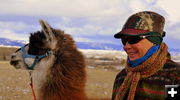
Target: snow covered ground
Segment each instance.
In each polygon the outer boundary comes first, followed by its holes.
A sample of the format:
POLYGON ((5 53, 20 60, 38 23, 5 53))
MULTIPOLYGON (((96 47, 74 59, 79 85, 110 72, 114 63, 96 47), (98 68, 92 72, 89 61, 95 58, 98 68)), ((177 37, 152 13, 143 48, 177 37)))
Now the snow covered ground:
MULTIPOLYGON (((98 50, 84 49, 80 49, 80 51, 82 51, 84 55, 88 58, 95 58, 99 59, 97 58, 107 57, 121 60, 122 59, 126 59, 127 57, 127 55, 125 51, 121 51, 111 50, 98 50)), ((178 52, 170 52, 172 57, 172 60, 176 62, 180 63, 180 53, 178 52)))
POLYGON ((85 56, 89 58, 92 57, 99 58, 101 56, 108 57, 112 57, 121 59, 121 58, 125 59, 127 56, 127 54, 123 51, 109 50, 99 50, 85 49, 80 49, 80 51, 82 51, 85 56))

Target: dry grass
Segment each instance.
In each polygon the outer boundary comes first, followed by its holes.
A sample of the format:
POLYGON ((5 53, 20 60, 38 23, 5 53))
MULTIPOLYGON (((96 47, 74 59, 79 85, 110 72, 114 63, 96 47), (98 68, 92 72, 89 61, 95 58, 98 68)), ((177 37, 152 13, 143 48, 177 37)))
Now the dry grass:
POLYGON ((86 91, 87 89, 87 94, 89 97, 102 98, 111 98, 112 90, 114 79, 117 73, 117 72, 110 71, 102 69, 88 69, 87 72, 88 75, 87 80, 87 84, 86 91))
MULTIPOLYGON (((28 76, 28 72, 24 70, 17 70, 13 68, 13 67, 9 65, 9 62, 5 61, 1 61, 0 64, 0 100, 33 100, 33 97, 30 88, 28 84, 29 84, 28 76)), ((112 89, 113 83, 115 76, 117 73, 117 71, 110 71, 103 69, 96 69, 98 68, 91 69, 87 68, 87 75, 88 73, 87 82, 87 87, 86 85, 87 94, 89 97, 98 98, 111 98, 112 89)))
POLYGON ((10 55, 18 48, 12 47, 0 47, 0 61, 5 60, 10 60, 10 55))
POLYGON ((33 100, 33 98, 32 98, 30 89, 28 85, 28 73, 25 72, 27 71, 21 70, 16 70, 11 66, 10 66, 8 62, 2 61, 4 62, 0 62, 0 100, 33 100))

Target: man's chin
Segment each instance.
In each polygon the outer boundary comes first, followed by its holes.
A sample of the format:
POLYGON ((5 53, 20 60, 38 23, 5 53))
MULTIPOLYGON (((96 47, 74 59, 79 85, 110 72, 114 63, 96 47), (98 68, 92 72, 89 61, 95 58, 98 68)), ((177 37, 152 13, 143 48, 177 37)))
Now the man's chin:
POLYGON ((139 59, 137 58, 139 57, 129 56, 129 59, 132 61, 139 59))

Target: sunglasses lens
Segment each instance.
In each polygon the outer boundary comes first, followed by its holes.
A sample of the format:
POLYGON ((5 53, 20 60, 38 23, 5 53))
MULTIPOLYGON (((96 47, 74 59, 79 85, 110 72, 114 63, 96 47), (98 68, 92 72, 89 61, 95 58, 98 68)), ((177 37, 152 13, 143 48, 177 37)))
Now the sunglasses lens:
POLYGON ((129 44, 133 44, 137 43, 143 39, 139 37, 132 37, 134 38, 130 38, 128 42, 129 44))
POLYGON ((125 45, 127 41, 126 39, 121 39, 122 44, 125 45))
POLYGON ((127 44, 125 43, 128 42, 129 44, 133 44, 137 43, 142 40, 142 38, 135 36, 131 37, 122 39, 124 38, 121 39, 123 45, 127 44))

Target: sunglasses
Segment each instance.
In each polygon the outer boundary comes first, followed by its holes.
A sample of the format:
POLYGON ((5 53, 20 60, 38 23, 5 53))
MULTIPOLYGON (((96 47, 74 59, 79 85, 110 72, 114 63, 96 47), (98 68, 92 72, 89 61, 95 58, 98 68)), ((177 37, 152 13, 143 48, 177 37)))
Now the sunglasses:
POLYGON ((129 44, 135 44, 139 42, 143 39, 147 37, 162 37, 159 35, 147 35, 145 36, 131 36, 127 38, 121 38, 122 44, 125 45, 126 45, 127 41, 129 44))
POLYGON ((126 45, 127 41, 129 44, 135 44, 139 42, 143 39, 147 37, 158 37, 162 38, 162 36, 160 35, 145 35, 143 36, 131 36, 127 38, 121 38, 122 44, 125 45, 126 45))

